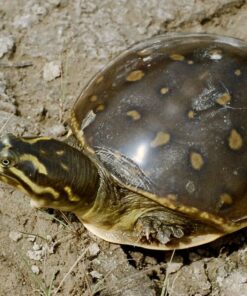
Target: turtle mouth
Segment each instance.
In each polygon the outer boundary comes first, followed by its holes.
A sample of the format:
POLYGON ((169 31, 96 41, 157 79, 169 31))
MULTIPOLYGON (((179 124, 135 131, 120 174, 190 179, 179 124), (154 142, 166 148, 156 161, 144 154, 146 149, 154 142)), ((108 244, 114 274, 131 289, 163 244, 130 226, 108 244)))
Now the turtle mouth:
POLYGON ((16 185, 15 186, 19 184, 19 183, 16 178, 13 177, 7 174, 2 171, 0 171, 0 180, 5 183, 12 185, 16 185))

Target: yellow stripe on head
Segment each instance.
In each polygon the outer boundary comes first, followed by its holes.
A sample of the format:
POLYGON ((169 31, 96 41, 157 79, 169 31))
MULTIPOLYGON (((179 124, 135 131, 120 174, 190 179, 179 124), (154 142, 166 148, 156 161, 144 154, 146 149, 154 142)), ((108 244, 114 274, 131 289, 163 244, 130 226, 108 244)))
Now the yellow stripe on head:
POLYGON ((69 186, 65 186, 64 189, 68 195, 68 197, 70 201, 75 202, 80 201, 80 198, 78 196, 73 194, 72 190, 69 186))
POLYGON ((57 191, 50 187, 44 187, 40 186, 32 181, 20 170, 14 167, 10 167, 9 170, 31 188, 32 192, 37 195, 49 193, 50 194, 55 198, 53 199, 57 199, 59 198, 59 194, 57 191))
POLYGON ((40 141, 47 141, 52 139, 49 137, 38 137, 36 138, 20 138, 22 142, 28 143, 30 144, 34 144, 40 141))
POLYGON ((24 154, 20 156, 20 160, 23 161, 30 161, 40 174, 48 175, 47 169, 46 168, 44 164, 42 164, 36 156, 29 154, 24 154))

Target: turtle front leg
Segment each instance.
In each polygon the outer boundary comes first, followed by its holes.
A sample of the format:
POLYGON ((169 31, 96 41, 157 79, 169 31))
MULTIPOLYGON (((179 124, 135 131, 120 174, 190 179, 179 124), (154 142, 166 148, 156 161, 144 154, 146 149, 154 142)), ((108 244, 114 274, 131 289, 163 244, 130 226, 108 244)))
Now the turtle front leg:
POLYGON ((183 237, 188 234, 191 230, 188 228, 189 224, 185 225, 187 218, 180 217, 175 214, 165 210, 154 210, 142 215, 136 222, 135 227, 139 241, 144 242, 156 242, 164 245, 174 239, 179 239, 183 237))

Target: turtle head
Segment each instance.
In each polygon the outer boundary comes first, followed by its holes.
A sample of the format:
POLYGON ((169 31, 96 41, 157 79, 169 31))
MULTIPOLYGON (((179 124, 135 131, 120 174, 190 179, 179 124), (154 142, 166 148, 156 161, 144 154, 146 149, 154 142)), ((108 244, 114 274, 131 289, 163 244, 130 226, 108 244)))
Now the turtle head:
POLYGON ((97 191, 99 180, 97 169, 86 156, 76 149, 62 142, 46 137, 17 137, 11 134, 7 134, 0 139, 0 180, 16 187, 27 193, 31 196, 32 205, 36 207, 48 207, 71 211, 79 207, 83 207, 87 208, 93 201, 97 191))

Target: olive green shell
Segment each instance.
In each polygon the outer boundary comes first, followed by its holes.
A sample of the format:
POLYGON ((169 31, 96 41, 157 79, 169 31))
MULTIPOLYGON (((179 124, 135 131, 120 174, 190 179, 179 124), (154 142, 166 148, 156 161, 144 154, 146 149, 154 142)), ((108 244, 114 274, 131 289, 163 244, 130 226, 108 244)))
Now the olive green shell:
POLYGON ((123 182, 189 207, 193 207, 233 221, 246 219, 247 213, 247 44, 239 40, 222 36, 203 34, 177 34, 157 37, 133 46, 112 62, 93 79, 82 93, 76 103, 73 111, 76 119, 84 133, 87 144, 95 151, 104 166, 116 177, 123 182))

